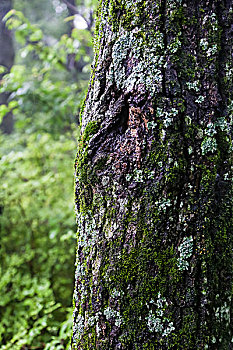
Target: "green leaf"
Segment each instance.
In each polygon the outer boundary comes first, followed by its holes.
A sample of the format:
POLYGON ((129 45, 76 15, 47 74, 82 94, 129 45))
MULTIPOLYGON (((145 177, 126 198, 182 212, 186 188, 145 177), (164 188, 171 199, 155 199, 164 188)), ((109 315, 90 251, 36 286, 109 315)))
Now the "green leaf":
POLYGON ((24 32, 25 31, 16 31, 15 33, 15 37, 18 42, 23 45, 26 43, 26 36, 24 32))
POLYGON ((4 105, 0 105, 0 122, 2 120, 5 115, 9 112, 9 110, 8 106, 3 104, 4 105))
POLYGON ((12 110, 17 107, 18 107, 18 102, 16 101, 10 101, 8 105, 9 109, 12 110))
POLYGON ((29 36, 29 40, 32 42, 37 42, 41 40, 42 40, 43 36, 43 34, 41 30, 40 29, 37 29, 29 36))
POLYGON ((6 72, 7 70, 7 68, 5 66, 1 65, 0 66, 0 74, 2 74, 6 72))
POLYGON ((69 16, 65 18, 64 21, 65 22, 73 21, 75 17, 76 16, 69 16))
POLYGON ((9 18, 15 14, 16 14, 17 11, 15 9, 11 9, 3 18, 3 21, 7 21, 9 18))

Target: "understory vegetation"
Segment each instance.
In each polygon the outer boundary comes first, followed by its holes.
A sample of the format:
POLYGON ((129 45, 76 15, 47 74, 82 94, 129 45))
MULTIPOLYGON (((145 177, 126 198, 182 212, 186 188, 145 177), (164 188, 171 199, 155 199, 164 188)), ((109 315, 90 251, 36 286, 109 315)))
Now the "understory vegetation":
MULTIPOLYGON (((63 32, 59 37, 55 38, 44 33, 43 25, 32 25, 21 11, 11 10, 5 18, 6 24, 17 40, 15 65, 2 77, 0 93, 9 93, 7 104, 0 105, 0 118, 9 113, 14 113, 14 131, 10 134, 0 133, 0 175, 1 179, 0 198, 1 255, 0 276, 1 299, 0 304, 0 350, 37 349, 67 349, 71 334, 72 314, 72 302, 76 237, 76 229, 73 202, 73 164, 76 151, 78 134, 78 113, 84 97, 89 77, 92 58, 92 29, 78 29, 71 25, 73 18, 65 11, 60 20, 63 32), (66 29, 70 34, 63 34, 66 29), (69 65, 72 58, 73 66, 69 65)), ((85 1, 86 10, 95 8, 96 1, 85 1)), ((55 1, 57 7, 62 4, 55 1)), ((1 74, 5 70, 2 65, 1 74)))

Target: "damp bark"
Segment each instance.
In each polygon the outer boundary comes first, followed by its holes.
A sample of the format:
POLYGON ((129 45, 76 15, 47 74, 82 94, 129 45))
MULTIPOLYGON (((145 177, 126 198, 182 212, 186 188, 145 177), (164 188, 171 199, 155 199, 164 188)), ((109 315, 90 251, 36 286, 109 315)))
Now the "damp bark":
POLYGON ((233 67, 232 62, 233 14, 232 1, 177 1, 105 0, 100 3, 96 27, 95 48, 95 57, 90 85, 81 116, 81 133, 75 166, 75 185, 78 232, 72 349, 119 349, 123 350, 138 349, 208 349, 219 350, 232 349, 232 161, 233 67))

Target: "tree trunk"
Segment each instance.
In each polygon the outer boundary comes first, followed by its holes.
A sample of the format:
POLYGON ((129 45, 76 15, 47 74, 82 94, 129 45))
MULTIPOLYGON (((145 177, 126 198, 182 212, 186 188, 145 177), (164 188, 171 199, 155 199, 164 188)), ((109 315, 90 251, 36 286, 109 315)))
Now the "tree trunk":
POLYGON ((183 0, 103 0, 100 5, 95 46, 96 53, 92 78, 81 117, 82 127, 76 163, 76 202, 78 229, 78 238, 74 300, 75 305, 72 349, 125 349, 157 349, 206 349, 221 350, 232 349, 232 174, 231 165, 232 153, 231 136, 233 106, 232 97, 233 66, 232 61, 233 15, 232 0, 206 0, 195 1, 183 0))
MULTIPOLYGON (((0 3, 0 65, 5 67, 7 69, 7 73, 9 72, 13 64, 14 60, 14 50, 12 37, 12 33, 7 29, 3 20, 4 16, 12 9, 12 0, 1 0, 0 3)), ((3 132, 9 134, 13 131, 13 116, 11 112, 5 115, 1 124, 0 127, 3 132)), ((0 104, 7 104, 7 102, 9 95, 8 93, 2 93, 0 96, 0 104)), ((3 74, 0 74, 0 81, 3 77, 3 74)))

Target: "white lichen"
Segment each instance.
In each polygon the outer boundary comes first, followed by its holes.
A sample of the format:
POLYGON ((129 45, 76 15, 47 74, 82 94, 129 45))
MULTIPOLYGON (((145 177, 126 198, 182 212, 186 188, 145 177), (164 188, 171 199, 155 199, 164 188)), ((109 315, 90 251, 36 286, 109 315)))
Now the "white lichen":
POLYGON ((191 236, 189 237, 185 237, 183 240, 183 241, 178 248, 179 254, 178 262, 177 262, 179 270, 182 271, 187 270, 189 266, 189 264, 188 259, 192 256, 193 250, 193 237, 191 236))
MULTIPOLYGON (((166 298, 162 297, 160 292, 159 291, 156 303, 152 298, 149 303, 155 306, 156 310, 155 311, 149 310, 149 314, 146 318, 147 324, 148 327, 150 332, 154 332, 158 333, 163 337, 165 337, 169 335, 175 328, 173 324, 168 318, 163 316, 168 305, 166 298)), ((148 309, 151 306, 147 305, 148 309)))
POLYGON ((112 297, 114 298, 118 298, 123 295, 124 295, 124 292, 120 290, 120 291, 115 288, 114 288, 111 294, 112 297))
MULTIPOLYGON (((75 279, 76 283, 84 278, 86 274, 86 265, 80 260, 79 256, 79 252, 81 249, 83 256, 89 257, 91 251, 96 244, 97 238, 98 228, 94 217, 89 213, 85 214, 81 213, 77 213, 77 234, 78 238, 77 243, 77 254, 76 261, 75 266, 76 264, 75 279)), ((80 284, 79 289, 81 297, 81 301, 75 290, 74 294, 74 303, 80 303, 86 297, 87 293, 85 284, 80 284)))
POLYGON ((212 153, 216 151, 217 147, 217 142, 215 138, 210 137, 206 137, 203 141, 201 145, 202 154, 205 155, 207 153, 212 153))
POLYGON ((73 341, 76 342, 80 339, 84 331, 84 317, 80 315, 78 315, 73 325, 73 341))
POLYGON ((164 48, 163 38, 163 34, 157 31, 155 35, 149 35, 145 44, 142 39, 137 36, 137 28, 129 32, 124 30, 114 44, 112 50, 112 61, 107 78, 107 80, 111 83, 115 82, 118 89, 124 89, 127 93, 137 88, 141 84, 145 89, 153 94, 161 89, 162 76, 161 69, 164 64, 164 59, 159 52, 164 48), (130 72, 128 74, 125 63, 127 59, 130 72))
POLYGON ((107 320, 113 320, 116 326, 119 327, 123 323, 123 319, 118 311, 111 309, 113 308, 108 307, 103 311, 105 312, 103 312, 107 320))
POLYGON ((199 96, 195 101, 196 103, 201 104, 203 102, 204 102, 205 99, 204 96, 199 96))

